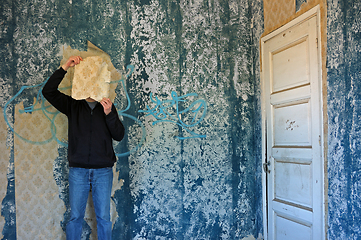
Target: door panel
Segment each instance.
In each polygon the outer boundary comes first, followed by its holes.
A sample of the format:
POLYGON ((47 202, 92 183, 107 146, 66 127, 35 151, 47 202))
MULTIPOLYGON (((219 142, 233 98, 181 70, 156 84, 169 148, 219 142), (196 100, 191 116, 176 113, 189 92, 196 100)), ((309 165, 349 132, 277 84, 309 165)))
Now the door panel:
POLYGON ((308 65, 309 67, 308 46, 308 38, 304 38, 300 41, 291 44, 284 48, 276 51, 271 54, 272 59, 271 59, 273 74, 273 92, 284 90, 291 87, 298 86, 304 84, 309 83, 308 74, 309 76, 309 72, 308 65))
POLYGON ((278 236, 277 240, 297 240, 312 239, 312 230, 309 224, 303 224, 297 221, 293 221, 292 219, 285 217, 287 216, 277 215, 276 213, 276 228, 277 230, 276 235, 278 236))
POLYGON ((310 164, 300 164, 296 162, 286 162, 275 159, 275 200, 282 200, 282 201, 296 204, 311 208, 312 206, 312 168, 310 164))
POLYGON ((267 219, 268 239, 300 239, 304 240, 311 239, 322 239, 323 233, 323 181, 321 147, 320 140, 322 128, 321 105, 319 54, 317 43, 317 16, 313 15, 299 22, 263 41, 262 50, 263 90, 266 132, 265 151, 268 164, 267 181, 267 219))
POLYGON ((273 106, 273 119, 274 145, 275 147, 284 146, 311 146, 310 112, 309 101, 295 104, 295 103, 284 106, 273 106))

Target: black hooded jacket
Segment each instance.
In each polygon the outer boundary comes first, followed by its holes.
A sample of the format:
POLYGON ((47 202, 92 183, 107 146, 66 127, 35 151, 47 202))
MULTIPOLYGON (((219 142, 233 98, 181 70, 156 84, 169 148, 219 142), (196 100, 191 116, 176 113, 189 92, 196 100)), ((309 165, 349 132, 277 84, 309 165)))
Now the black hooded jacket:
POLYGON ((70 167, 91 168, 99 168, 112 167, 116 161, 116 157, 114 152, 112 139, 119 141, 123 139, 125 130, 123 125, 119 118, 116 108, 113 104, 110 114, 106 115, 101 104, 97 103, 93 111, 85 100, 76 100, 71 97, 60 92, 58 87, 67 72, 61 68, 54 72, 45 85, 42 91, 44 97, 58 110, 67 116, 68 120, 68 159, 70 167))

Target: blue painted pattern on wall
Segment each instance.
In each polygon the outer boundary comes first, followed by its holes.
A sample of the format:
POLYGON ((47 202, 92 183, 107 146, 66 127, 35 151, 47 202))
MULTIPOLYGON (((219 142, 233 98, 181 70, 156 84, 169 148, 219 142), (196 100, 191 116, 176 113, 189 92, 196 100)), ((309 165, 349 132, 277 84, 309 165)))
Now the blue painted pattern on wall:
POLYGON ((307 0, 295 0, 295 6, 296 4, 295 8, 296 6, 296 12, 300 10, 300 8, 303 3, 307 3, 307 0))
POLYGON ((360 239, 361 237, 361 165, 361 120, 360 116, 361 110, 361 13, 361 1, 344 0, 346 1, 328 1, 327 51, 328 87, 328 141, 328 179, 329 183, 328 190, 328 235, 329 239, 360 239))
POLYGON ((182 96, 178 96, 176 92, 172 91, 171 95, 172 99, 170 100, 165 100, 161 101, 158 97, 153 98, 152 93, 150 94, 150 98, 154 105, 155 102, 155 107, 146 106, 147 110, 139 110, 139 112, 143 112, 154 117, 157 120, 152 123, 154 125, 158 123, 164 122, 173 123, 179 125, 181 128, 186 130, 191 135, 188 137, 177 137, 182 140, 190 138, 205 138, 206 135, 197 134, 189 129, 195 126, 202 122, 206 114, 207 110, 207 105, 206 101, 202 99, 198 99, 191 103, 188 107, 183 110, 179 109, 181 103, 186 102, 188 97, 197 97, 197 93, 190 93, 182 96), (187 118, 187 121, 181 118, 187 118))
MULTIPOLYGON (((109 54, 115 67, 119 69, 129 65, 135 66, 133 73, 118 85, 115 103, 127 129, 127 137, 114 147, 119 156, 116 168, 124 184, 113 196, 118 216, 113 227, 113 239, 241 239, 250 235, 257 236, 262 233, 261 182, 261 161, 259 67, 259 38, 263 30, 263 18, 262 1, 243 0, 239 1, 147 1, 93 0, 86 2, 78 0, 30 1, 20 0, 15 2, 8 0, 1 6, 1 50, 5 58, 5 70, 1 70, 0 82, 4 92, 0 100, 10 127, 14 125, 14 106, 20 102, 24 103, 24 110, 30 110, 39 89, 32 88, 13 99, 23 86, 39 86, 59 66, 59 51, 65 44, 80 50, 84 49, 87 39, 109 54), (176 111, 166 116, 174 122, 166 122, 154 111, 165 110, 165 103, 176 104, 176 111), (190 118, 178 117, 183 113, 194 114, 190 118), (141 122, 147 133, 144 138, 141 122)), ((66 206, 67 194, 62 182, 66 181, 66 148, 59 142, 58 158, 45 160, 54 162, 54 178, 59 187, 59 196, 66 206)), ((10 206, 15 200, 13 179, 9 176, 9 186, 7 198, 2 203, 6 224, 3 233, 9 239, 16 238, 14 215, 10 206)), ((66 208, 63 222, 58 223, 63 229, 68 217, 68 208, 66 208)), ((90 230, 86 228, 86 238, 90 237, 90 230)))

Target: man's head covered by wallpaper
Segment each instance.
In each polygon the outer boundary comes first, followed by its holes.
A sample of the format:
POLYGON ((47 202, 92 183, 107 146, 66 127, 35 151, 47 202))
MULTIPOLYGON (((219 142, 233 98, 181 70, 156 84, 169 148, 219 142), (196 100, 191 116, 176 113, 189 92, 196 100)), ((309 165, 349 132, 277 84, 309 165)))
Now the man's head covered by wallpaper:
POLYGON ((63 49, 63 58, 60 65, 61 65, 71 56, 81 56, 83 60, 77 65, 69 70, 59 87, 60 90, 66 94, 71 96, 77 100, 91 98, 99 102, 103 98, 109 98, 113 102, 116 96, 115 91, 118 82, 121 78, 121 75, 112 63, 109 55, 89 42, 88 43, 88 51, 81 51, 67 47, 63 49))

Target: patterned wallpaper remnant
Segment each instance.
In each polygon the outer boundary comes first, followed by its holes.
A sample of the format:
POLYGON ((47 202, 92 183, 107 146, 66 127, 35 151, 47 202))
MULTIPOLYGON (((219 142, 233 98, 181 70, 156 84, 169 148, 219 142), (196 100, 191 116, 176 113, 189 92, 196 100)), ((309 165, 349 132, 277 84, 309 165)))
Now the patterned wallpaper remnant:
MULTIPOLYGON (((33 144, 20 138, 15 135, 15 151, 14 158, 15 172, 15 191, 16 205, 17 235, 17 239, 33 239, 34 235, 38 239, 58 239, 63 233, 58 223, 62 220, 62 215, 64 211, 64 205, 58 196, 58 189, 53 178, 53 161, 44 161, 44 159, 55 159, 57 155, 57 145, 56 141, 52 141, 46 144, 33 144)), ((20 104, 15 107, 15 121, 14 130, 21 136, 32 141, 37 140, 41 141, 49 138, 51 134, 49 130, 51 122, 44 116, 42 111, 35 111, 31 113, 22 113, 23 108, 20 104)))
MULTIPOLYGON (((7 126, 5 121, 3 117, 0 117, 0 168, 2 172, 1 171, 0 178, 0 202, 3 200, 6 194, 7 186, 5 183, 7 182, 7 173, 6 169, 8 169, 9 160, 10 154, 10 148, 7 144, 7 126)), ((0 229, 3 229, 5 222, 4 216, 0 216, 0 229)), ((0 231, 0 238, 2 238, 3 237, 0 231)), ((1 113, 3 110, 1 107, 0 109, 1 113)))
POLYGON ((276 28, 274 27, 279 27, 282 23, 284 24, 286 20, 293 16, 295 12, 295 0, 265 0, 263 1, 264 5, 264 19, 265 31, 268 32, 267 30, 272 29, 276 28))
MULTIPOLYGON (((320 5, 321 11, 321 21, 324 22, 326 21, 326 16, 325 12, 326 0, 276 0, 278 1, 272 0, 264 0, 264 35, 269 33, 281 27, 290 21, 317 5, 320 5)), ((326 27, 324 23, 321 23, 322 27, 326 27)))
POLYGON ((75 99, 79 100, 84 99, 91 98, 99 102, 104 98, 109 98, 109 85, 111 81, 111 75, 107 65, 101 57, 97 56, 93 56, 91 57, 87 57, 77 65, 76 64, 72 84, 72 92, 71 96, 75 99))
POLYGON ((71 95, 75 94, 75 99, 83 99, 91 93, 97 100, 101 100, 103 95, 109 97, 113 102, 116 96, 115 90, 118 83, 122 78, 120 71, 115 68, 109 55, 88 41, 87 44, 87 51, 80 51, 77 49, 73 49, 69 46, 63 48, 63 57, 61 61, 60 66, 71 56, 78 55, 83 58, 83 62, 74 68, 69 68, 63 80, 59 86, 59 89, 67 95, 71 95), (94 80, 96 76, 103 78, 101 79, 94 80), (77 81, 73 87, 73 80, 77 81), (95 66, 97 71, 95 72, 95 66))

